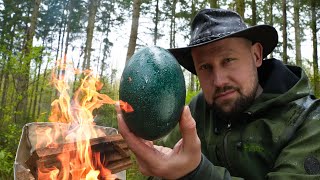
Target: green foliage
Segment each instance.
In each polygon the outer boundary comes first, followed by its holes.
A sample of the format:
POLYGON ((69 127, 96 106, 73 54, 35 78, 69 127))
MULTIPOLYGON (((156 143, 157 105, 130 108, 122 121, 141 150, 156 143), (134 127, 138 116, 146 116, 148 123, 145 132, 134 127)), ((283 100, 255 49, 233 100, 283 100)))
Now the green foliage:
MULTIPOLYGON (((86 9, 85 4, 87 3, 83 0, 70 0, 71 4, 72 2, 73 7, 69 8, 71 11, 69 15, 69 20, 71 23, 71 32, 76 33, 80 33, 83 29, 84 31, 85 24, 84 20, 87 13, 86 14, 86 9)), ((69 5, 70 7, 70 4, 69 5)))
POLYGON ((126 176, 128 180, 142 180, 147 179, 147 177, 141 174, 139 171, 138 165, 135 157, 132 154, 131 159, 133 163, 133 164, 126 172, 126 176))
POLYGON ((10 125, 5 125, 0 128, 0 160, 1 164, 0 169, 0 179, 13 179, 13 168, 14 160, 19 141, 21 134, 21 128, 14 124, 8 124, 10 125))
POLYGON ((187 91, 186 98, 186 104, 189 104, 194 96, 195 96, 201 91, 187 91))
POLYGON ((16 151, 19 141, 21 133, 21 127, 19 127, 15 124, 11 123, 13 124, 10 124, 2 126, 0 133, 0 145, 1 149, 5 149, 9 151, 9 152, 13 152, 16 151))
POLYGON ((96 114, 95 121, 97 125, 99 125, 103 126, 116 128, 118 127, 117 124, 116 113, 114 105, 105 105, 101 107, 96 111, 96 114))
POLYGON ((0 160, 1 164, 0 169, 0 179, 13 179, 13 163, 14 157, 11 152, 7 152, 7 151, 2 149, 1 151, 0 149, 0 160))
MULTIPOLYGON (((315 81, 316 81, 314 74, 315 73, 311 71, 312 64, 309 60, 305 59, 303 59, 303 61, 309 63, 307 67, 307 65, 303 65, 303 69, 304 69, 309 79, 311 88, 310 86, 311 91, 313 91, 314 95, 318 98, 320 98, 320 89, 316 89, 320 87, 315 87, 316 83, 315 81)), ((319 74, 317 78, 320 79, 320 75, 319 74)))

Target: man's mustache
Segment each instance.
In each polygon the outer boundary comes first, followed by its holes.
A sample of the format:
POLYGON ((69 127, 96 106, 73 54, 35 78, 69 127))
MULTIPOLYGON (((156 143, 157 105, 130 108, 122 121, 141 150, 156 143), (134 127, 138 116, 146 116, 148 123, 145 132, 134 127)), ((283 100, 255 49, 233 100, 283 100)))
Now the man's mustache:
POLYGON ((227 92, 225 91, 232 90, 239 91, 239 88, 238 87, 230 86, 223 86, 225 87, 220 87, 216 88, 216 90, 214 96, 215 97, 222 93, 227 92))

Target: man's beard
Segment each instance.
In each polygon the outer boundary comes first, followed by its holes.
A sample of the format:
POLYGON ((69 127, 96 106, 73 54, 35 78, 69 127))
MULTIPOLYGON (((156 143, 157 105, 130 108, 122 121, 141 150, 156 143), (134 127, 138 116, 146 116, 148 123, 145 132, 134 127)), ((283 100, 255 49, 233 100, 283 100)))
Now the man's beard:
POLYGON ((228 90, 233 90, 237 91, 240 95, 240 97, 236 99, 231 108, 227 113, 220 105, 220 106, 215 103, 215 100, 211 107, 214 112, 219 118, 227 120, 233 120, 238 117, 242 117, 239 115, 242 113, 251 106, 256 97, 257 89, 258 89, 258 85, 256 85, 250 93, 249 95, 245 95, 241 92, 239 88, 234 87, 230 86, 226 86, 222 88, 217 89, 216 93, 220 93, 224 92, 228 90))

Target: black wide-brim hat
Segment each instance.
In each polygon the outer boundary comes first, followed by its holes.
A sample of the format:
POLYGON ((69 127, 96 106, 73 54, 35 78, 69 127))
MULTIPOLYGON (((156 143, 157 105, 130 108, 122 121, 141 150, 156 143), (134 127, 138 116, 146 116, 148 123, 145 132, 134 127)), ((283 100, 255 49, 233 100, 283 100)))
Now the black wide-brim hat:
POLYGON ((263 58, 264 58, 273 51, 276 46, 278 42, 278 34, 275 28, 271 26, 267 25, 258 25, 250 27, 247 27, 240 15, 233 11, 221 9, 204 9, 199 12, 195 17, 192 22, 191 31, 191 37, 189 45, 187 47, 179 48, 168 49, 175 57, 182 66, 195 75, 196 73, 194 65, 191 54, 191 48, 203 45, 223 39, 230 37, 242 37, 247 39, 253 42, 253 43, 258 42, 263 46, 263 58))

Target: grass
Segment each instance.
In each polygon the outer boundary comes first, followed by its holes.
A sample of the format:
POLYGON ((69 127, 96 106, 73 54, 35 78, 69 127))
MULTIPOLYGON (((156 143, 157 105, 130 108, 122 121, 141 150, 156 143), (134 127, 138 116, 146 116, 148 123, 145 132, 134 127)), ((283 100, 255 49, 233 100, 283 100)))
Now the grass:
POLYGON ((131 159, 133 163, 133 164, 128 170, 127 168, 126 174, 127 180, 146 180, 148 177, 141 174, 139 171, 138 165, 135 157, 134 156, 133 154, 131 157, 131 159))

